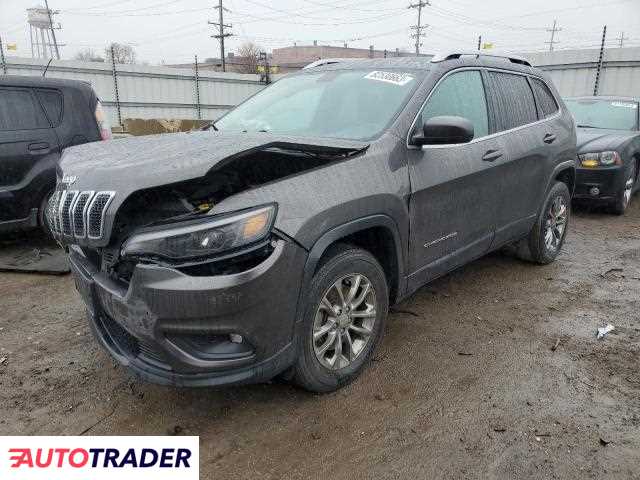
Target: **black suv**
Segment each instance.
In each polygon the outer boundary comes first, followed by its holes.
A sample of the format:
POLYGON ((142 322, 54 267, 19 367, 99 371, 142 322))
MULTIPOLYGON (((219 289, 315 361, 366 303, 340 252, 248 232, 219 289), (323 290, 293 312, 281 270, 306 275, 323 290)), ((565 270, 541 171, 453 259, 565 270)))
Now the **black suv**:
POLYGON ((546 264, 556 259, 566 235, 576 166, 576 134, 572 117, 543 73, 519 58, 480 55, 455 53, 431 59, 339 60, 319 62, 268 87, 223 117, 209 131, 137 138, 72 148, 63 155, 57 192, 51 203, 52 224, 58 239, 68 245, 76 284, 88 308, 90 323, 99 341, 116 359, 149 381, 182 386, 205 386, 265 381, 281 373, 311 391, 325 392, 341 387, 359 374, 382 337, 389 305, 407 297, 426 283, 493 250, 510 245, 531 261, 546 264))
POLYGON ((45 226, 44 214, 46 203, 56 186, 56 169, 62 150, 68 147, 111 137, 111 133, 97 97, 89 84, 83 82, 22 76, 0 76, 0 232, 45 226))
POLYGON ((620 215, 624 214, 634 195, 640 188, 638 180, 640 176, 640 101, 634 98, 609 96, 589 96, 564 99, 566 104, 576 120, 579 165, 577 171, 576 189, 574 198, 578 201, 586 201, 608 205, 614 213, 620 215))

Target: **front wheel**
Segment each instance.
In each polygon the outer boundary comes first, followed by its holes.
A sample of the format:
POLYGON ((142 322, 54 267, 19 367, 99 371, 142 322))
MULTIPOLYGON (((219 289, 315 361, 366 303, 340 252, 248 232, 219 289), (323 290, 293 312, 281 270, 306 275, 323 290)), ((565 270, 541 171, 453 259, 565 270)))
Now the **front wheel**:
POLYGON ((312 279, 306 300, 302 323, 298 331, 298 359, 294 369, 293 380, 300 386, 310 391, 321 393, 333 391, 345 386, 357 377, 365 367, 382 337, 388 310, 388 287, 384 271, 377 260, 366 251, 345 245, 333 247, 312 279))
POLYGON ((636 167, 634 162, 630 168, 623 187, 621 191, 617 195, 615 202, 613 205, 613 212, 618 215, 623 215, 626 211, 631 201, 632 196, 634 188, 636 177, 636 167))
POLYGON ((518 253, 521 258, 543 265, 551 263, 556 259, 560 252, 565 240, 568 228, 571 211, 571 196, 567 185, 561 182, 556 182, 549 191, 542 209, 528 237, 521 242, 518 249, 518 253))

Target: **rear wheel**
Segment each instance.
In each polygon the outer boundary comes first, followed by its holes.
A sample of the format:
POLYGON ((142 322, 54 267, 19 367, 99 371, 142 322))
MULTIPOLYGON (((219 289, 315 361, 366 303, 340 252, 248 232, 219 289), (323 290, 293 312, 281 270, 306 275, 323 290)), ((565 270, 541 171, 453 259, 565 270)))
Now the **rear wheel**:
POLYGON ((571 211, 571 197, 567 185, 561 182, 556 182, 549 191, 542 210, 528 237, 518 244, 518 257, 540 264, 550 264, 556 259, 562 248, 566 237, 571 211))
POLYGON ((308 390, 321 393, 333 391, 351 382, 362 372, 382 337, 388 310, 388 288, 384 272, 378 261, 367 251, 344 245, 332 249, 321 267, 314 276, 308 291, 304 316, 298 335, 298 357, 293 376, 295 383, 308 390))
POLYGON ((623 215, 627 209, 631 201, 636 179, 636 167, 635 162, 631 165, 622 190, 617 195, 615 202, 613 205, 612 209, 615 214, 623 215))

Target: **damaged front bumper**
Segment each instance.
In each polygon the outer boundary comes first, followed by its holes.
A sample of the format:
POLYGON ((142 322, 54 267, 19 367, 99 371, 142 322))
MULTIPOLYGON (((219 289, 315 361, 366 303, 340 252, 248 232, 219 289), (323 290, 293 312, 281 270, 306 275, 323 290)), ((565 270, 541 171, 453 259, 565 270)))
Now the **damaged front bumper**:
POLYGON ((191 276, 169 267, 147 264, 137 264, 128 286, 116 281, 100 270, 77 248, 70 248, 70 262, 78 290, 87 306, 89 320, 94 334, 114 358, 144 379, 155 383, 180 386, 212 386, 258 382, 269 380, 289 367, 295 359, 294 334, 299 293, 307 251, 290 241, 277 239, 271 254, 255 267, 240 273, 215 276, 191 276))

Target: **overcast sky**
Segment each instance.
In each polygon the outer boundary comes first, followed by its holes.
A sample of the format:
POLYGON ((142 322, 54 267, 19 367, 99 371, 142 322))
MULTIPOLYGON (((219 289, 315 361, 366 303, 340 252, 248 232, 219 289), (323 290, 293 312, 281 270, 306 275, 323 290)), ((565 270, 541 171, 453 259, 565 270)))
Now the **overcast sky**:
MULTIPOLYGON (((497 49, 517 51, 544 50, 551 34, 546 31, 556 18, 562 30, 556 34, 556 49, 599 46, 603 24, 608 24, 608 45, 617 45, 616 39, 624 30, 627 46, 640 46, 640 0, 431 0, 431 5, 423 10, 423 21, 429 25, 422 49, 426 53, 453 48, 475 48, 479 34, 497 49)), ((217 20, 217 12, 212 8, 219 0, 49 0, 50 7, 61 12, 56 18, 62 25, 62 30, 57 32, 59 42, 65 44, 61 51, 63 58, 71 58, 80 49, 91 48, 100 53, 111 40, 135 45, 140 60, 152 63, 174 63, 191 61, 196 53, 202 58, 219 56, 219 43, 210 37, 213 28, 207 25, 207 19, 217 20)), ((249 39, 268 50, 293 44, 310 44, 316 39, 322 44, 341 45, 346 41, 350 46, 367 48, 371 44, 378 49, 414 49, 409 27, 417 22, 417 10, 408 9, 409 0, 225 0, 225 23, 233 23, 233 36, 228 42, 231 51, 249 39)), ((30 56, 29 32, 25 24, 27 8, 43 5, 44 0, 0 0, 0 33, 5 43, 17 43, 19 56, 30 56)))

